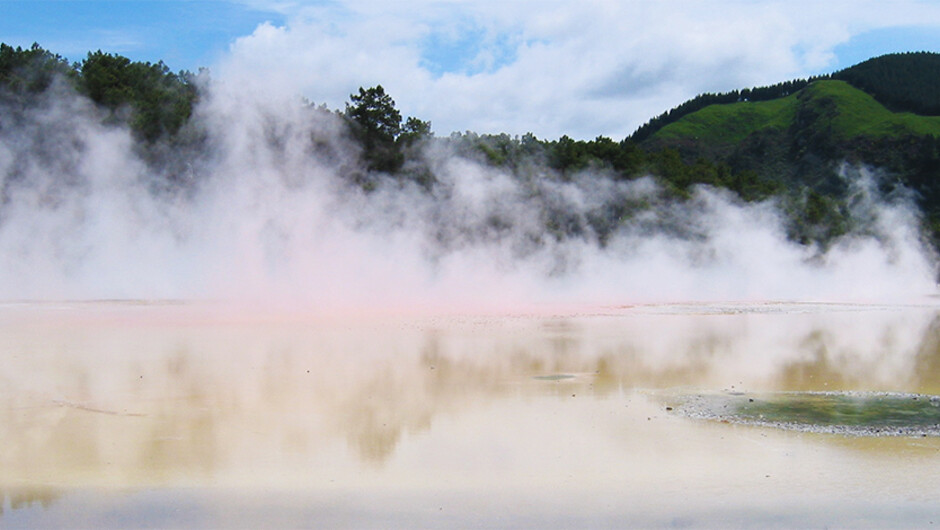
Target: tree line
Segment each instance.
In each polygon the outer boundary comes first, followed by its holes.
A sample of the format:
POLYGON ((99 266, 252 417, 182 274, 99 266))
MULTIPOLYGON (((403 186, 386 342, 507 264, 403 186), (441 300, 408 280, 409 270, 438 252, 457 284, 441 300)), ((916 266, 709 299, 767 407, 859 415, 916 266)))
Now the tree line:
POLYGON ((70 64, 60 56, 41 48, 37 43, 26 49, 0 44, 0 83, 5 101, 25 106, 34 102, 37 96, 49 89, 56 80, 63 82, 98 105, 110 111, 110 118, 114 121, 122 119, 121 112, 125 109, 131 110, 128 124, 139 139, 149 143, 176 134, 189 119, 198 96, 194 74, 184 71, 174 74, 164 63, 134 62, 123 56, 98 51, 89 53, 83 61, 70 64))
POLYGON ((925 52, 909 52, 884 55, 868 60, 833 74, 831 78, 845 81, 870 94, 883 105, 896 112, 911 112, 917 114, 935 116, 940 114, 940 54, 925 52))
MULTIPOLYGON (((844 145, 829 149, 834 144, 818 126, 820 107, 806 104, 789 131, 767 131, 751 135, 731 152, 718 156, 693 146, 655 145, 645 141, 662 127, 711 104, 769 100, 795 94, 822 76, 718 94, 703 94, 649 121, 630 136, 618 141, 602 135, 590 140, 576 140, 564 135, 556 140, 541 140, 534 135, 480 134, 469 131, 436 138, 429 122, 415 117, 403 117, 392 98, 381 85, 357 89, 342 110, 319 109, 341 119, 349 139, 359 148, 362 171, 350 171, 348 178, 368 192, 382 179, 414 184, 430 192, 438 182, 423 148, 434 142, 459 155, 502 170, 519 179, 556 179, 563 182, 584 174, 603 175, 614 180, 629 180, 653 174, 670 198, 680 202, 690 197, 695 184, 727 189, 745 201, 759 201, 774 196, 782 197, 791 237, 798 242, 824 244, 851 228, 844 187, 834 175, 834 159, 847 153, 861 161, 900 172, 902 184, 915 186, 931 200, 921 204, 940 204, 940 187, 934 184, 940 165, 940 141, 912 138, 891 138, 846 150, 844 145)), ((112 123, 126 123, 138 141, 145 160, 152 165, 171 164, 181 156, 166 156, 167 151, 199 153, 204 138, 189 125, 201 95, 199 77, 208 73, 173 72, 163 63, 136 62, 119 55, 98 51, 89 53, 82 61, 71 63, 35 44, 26 49, 0 43, 0 109, 14 116, 60 84, 92 100, 112 123)), ((909 88, 882 89, 891 64, 874 62, 831 74, 858 83, 868 83, 896 105, 927 109, 931 106, 929 86, 911 81, 909 88)), ((606 218, 596 220, 599 233, 613 229, 621 215, 614 208, 606 218)), ((940 234, 940 206, 933 206, 932 217, 936 234, 940 234)), ((178 180, 181 166, 168 172, 168 187, 178 180)), ((902 55, 898 60, 903 64, 923 57, 902 55)))
MULTIPOLYGON (((187 71, 173 72, 162 62, 153 63, 132 61, 125 57, 100 51, 91 52, 81 61, 72 64, 36 44, 25 49, 0 43, 0 96, 27 106, 31 98, 49 89, 55 79, 60 79, 107 111, 111 121, 125 120, 138 139, 144 143, 173 139, 188 121, 200 96, 197 75, 187 71)), ((603 136, 587 141, 575 140, 565 135, 556 140, 540 140, 530 133, 517 138, 504 134, 482 135, 469 132, 454 134, 442 140, 467 156, 475 156, 489 165, 514 168, 538 160, 558 172, 564 178, 575 172, 591 168, 608 170, 618 178, 631 178, 650 172, 658 174, 679 191, 697 182, 731 186, 747 197, 758 198, 764 193, 734 183, 742 179, 741 175, 730 176, 727 168, 699 160, 692 164, 683 164, 670 152, 649 154, 638 148, 636 136, 619 141, 603 136)), ((360 145, 367 170, 395 175, 408 171, 414 173, 412 163, 420 156, 415 148, 433 137, 430 122, 414 117, 403 118, 390 95, 379 85, 352 93, 344 110, 335 112, 346 121, 351 138, 360 145)), ((767 98, 758 88, 753 92, 767 98)), ((418 178, 427 179, 429 175, 422 173, 418 178)))

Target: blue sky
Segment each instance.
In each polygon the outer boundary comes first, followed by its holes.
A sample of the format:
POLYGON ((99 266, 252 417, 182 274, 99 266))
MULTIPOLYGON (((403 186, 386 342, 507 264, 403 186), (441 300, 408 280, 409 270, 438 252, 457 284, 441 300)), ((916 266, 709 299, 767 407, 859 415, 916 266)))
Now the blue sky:
POLYGON ((144 61, 162 60, 173 70, 209 68, 216 77, 250 84, 269 83, 266 89, 293 91, 338 109, 357 87, 383 83, 405 113, 431 120, 437 134, 466 130, 519 134, 531 131, 542 137, 607 135, 616 137, 628 134, 645 120, 701 92, 728 90, 830 72, 882 53, 923 50, 940 51, 940 2, 897 1, 891 2, 831 2, 714 0, 526 1, 333 0, 149 1, 0 0, 0 42, 28 47, 33 41, 71 60, 81 60, 87 52, 99 49, 144 61))
POLYGON ((33 41, 73 61, 81 60, 89 51, 100 50, 124 55, 136 60, 154 62, 162 60, 175 70, 195 70, 215 63, 236 37, 250 34, 262 21, 284 24, 285 17, 269 10, 258 10, 240 3, 219 1, 159 1, 5 0, 0 0, 0 40, 12 45, 29 46, 33 41))
POLYGON ((929 51, 940 52, 940 26, 898 26, 875 29, 855 35, 845 43, 834 48, 837 59, 834 69, 847 67, 870 58, 889 53, 904 51, 929 51))

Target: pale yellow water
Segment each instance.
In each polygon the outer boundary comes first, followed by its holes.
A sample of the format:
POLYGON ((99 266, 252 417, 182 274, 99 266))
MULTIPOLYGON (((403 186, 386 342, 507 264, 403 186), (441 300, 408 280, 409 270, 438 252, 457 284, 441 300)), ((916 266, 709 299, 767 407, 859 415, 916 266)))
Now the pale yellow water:
POLYGON ((940 527, 940 440, 933 437, 872 438, 811 434, 688 419, 665 409, 671 396, 697 392, 792 390, 873 390, 940 394, 940 318, 934 305, 702 304, 599 308, 524 316, 384 316, 327 318, 299 312, 248 311, 209 305, 102 302, 2 305, 0 313, 0 527, 298 527, 327 528, 526 527, 940 527))

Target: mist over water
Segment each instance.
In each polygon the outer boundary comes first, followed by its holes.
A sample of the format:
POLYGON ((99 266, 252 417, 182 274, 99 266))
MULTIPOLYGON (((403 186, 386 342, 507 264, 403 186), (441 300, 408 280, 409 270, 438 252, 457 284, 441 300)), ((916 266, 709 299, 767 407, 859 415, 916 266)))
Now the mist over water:
POLYGON ((289 97, 221 81, 209 86, 195 113, 191 134, 201 138, 199 154, 167 144, 149 163, 126 128, 105 124, 92 104, 60 87, 47 93, 42 104, 16 114, 0 131, 0 295, 4 299, 208 299, 331 310, 518 310, 554 304, 623 304, 699 300, 906 300, 934 293, 935 261, 920 237, 915 209, 905 200, 884 201, 862 171, 852 203, 857 215, 867 220, 862 229, 839 239, 826 251, 789 242, 777 203, 745 204, 724 191, 701 187, 687 203, 670 200, 652 177, 618 182, 600 170, 588 170, 569 179, 552 178, 550 169, 533 165, 513 175, 457 154, 444 142, 431 142, 422 152, 438 183, 429 189, 387 176, 366 174, 339 118, 289 97), (586 220, 614 209, 622 214, 609 234, 597 234, 586 220), (371 181, 370 192, 356 182, 371 181))

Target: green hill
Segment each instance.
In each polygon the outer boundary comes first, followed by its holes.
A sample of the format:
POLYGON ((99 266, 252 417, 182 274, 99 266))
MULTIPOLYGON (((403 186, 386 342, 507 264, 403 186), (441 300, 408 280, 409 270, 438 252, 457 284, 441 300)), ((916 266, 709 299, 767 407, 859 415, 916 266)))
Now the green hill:
POLYGON ((636 130, 629 138, 636 143, 644 142, 663 128, 693 113, 715 104, 730 104, 742 102, 763 102, 788 97, 817 80, 835 80, 844 81, 868 94, 891 111, 935 116, 940 114, 940 93, 937 89, 940 84, 940 54, 927 52, 889 54, 871 59, 832 74, 788 81, 765 87, 749 88, 716 94, 708 93, 697 96, 664 113, 651 119, 636 130))
POLYGON ((836 141, 845 141, 860 137, 877 138, 904 135, 921 135, 940 136, 940 116, 923 116, 907 112, 893 112, 880 103, 871 95, 841 80, 818 80, 795 94, 768 101, 710 105, 665 126, 650 137, 649 142, 664 144, 689 141, 701 142, 710 147, 732 147, 744 141, 750 135, 766 131, 784 132, 803 125, 826 129, 836 141), (812 119, 814 123, 799 123, 798 119, 812 119))
MULTIPOLYGON (((888 85, 882 85, 881 101, 895 101, 893 109, 888 107, 871 94, 845 80, 829 78, 811 81, 795 93, 769 100, 711 104, 682 116, 652 132, 640 145, 646 153, 675 152, 688 166, 703 161, 727 168, 728 174, 749 175, 753 182, 765 182, 764 187, 798 198, 794 218, 799 218, 813 207, 822 212, 820 226, 796 238, 820 240, 839 233, 827 231, 844 218, 850 185, 839 173, 844 164, 869 166, 883 174, 882 191, 889 193, 901 186, 912 191, 925 219, 928 234, 935 244, 940 244, 940 117, 898 110, 902 108, 927 108, 932 95, 908 99, 906 104, 897 103, 906 89, 889 90, 888 85)), ((932 64, 939 56, 932 54, 904 56, 906 66, 919 60, 932 64)), ((832 76, 866 80, 859 73, 871 70, 871 64, 847 77, 843 71, 832 76)), ((874 65, 892 65, 893 61, 880 62, 876 59, 874 65)), ((910 79, 915 75, 910 73, 897 78, 910 79)), ((889 71, 879 67, 874 72, 889 71)))

